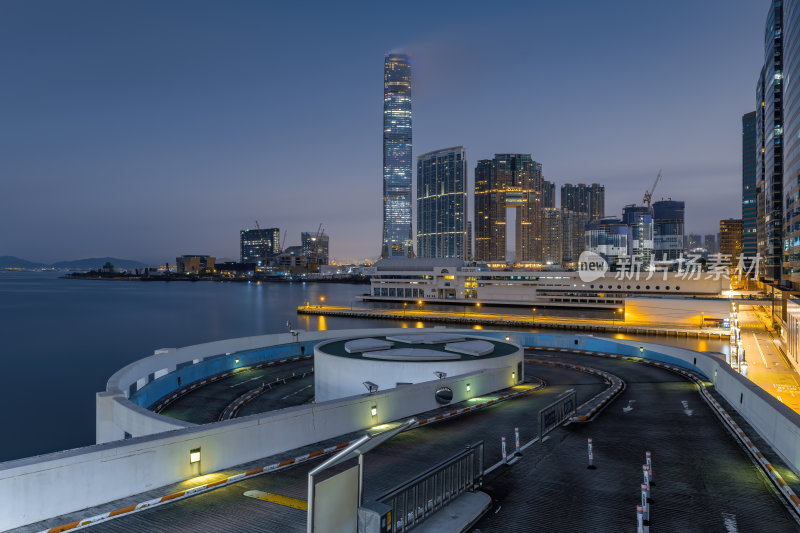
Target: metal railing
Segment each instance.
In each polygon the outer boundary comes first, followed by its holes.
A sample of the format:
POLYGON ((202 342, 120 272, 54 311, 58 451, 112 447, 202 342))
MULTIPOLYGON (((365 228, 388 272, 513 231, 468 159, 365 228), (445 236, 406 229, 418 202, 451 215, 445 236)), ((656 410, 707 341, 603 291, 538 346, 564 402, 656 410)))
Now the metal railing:
POLYGON ((484 469, 484 441, 478 441, 464 450, 390 491, 376 500, 391 507, 391 532, 396 533, 408 531, 451 502, 462 493, 474 490, 482 485, 484 469))

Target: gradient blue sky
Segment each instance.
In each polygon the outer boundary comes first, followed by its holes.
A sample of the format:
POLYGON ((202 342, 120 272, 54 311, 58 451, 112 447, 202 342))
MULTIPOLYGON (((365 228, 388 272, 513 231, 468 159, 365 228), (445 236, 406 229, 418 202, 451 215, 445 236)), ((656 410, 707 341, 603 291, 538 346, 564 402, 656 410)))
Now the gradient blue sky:
POLYGON ((466 146, 471 180, 475 161, 500 152, 533 153, 550 181, 606 184, 606 214, 617 214, 626 203, 640 202, 661 167, 664 176, 654 196, 686 200, 687 232, 717 232, 719 218, 740 217, 741 115, 755 108, 755 85, 763 58, 763 30, 769 0, 506 2, 334 2, 70 1, 4 0, 0 7, 0 254, 44 261, 111 255, 157 263, 188 252, 238 258, 238 231, 255 223, 288 230, 287 245, 299 244, 301 231, 315 231, 320 221, 331 236, 331 254, 340 260, 367 258, 379 254, 381 229, 381 131, 383 55, 390 50, 407 51, 413 59, 414 155, 459 144, 466 146))

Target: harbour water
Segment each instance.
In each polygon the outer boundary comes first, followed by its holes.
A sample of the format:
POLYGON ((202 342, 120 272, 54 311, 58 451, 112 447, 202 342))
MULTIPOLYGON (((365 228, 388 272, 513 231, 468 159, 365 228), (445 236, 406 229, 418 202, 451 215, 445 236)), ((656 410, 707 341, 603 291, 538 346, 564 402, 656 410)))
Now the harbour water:
MULTIPOLYGON (((357 297, 369 290, 367 285, 319 283, 255 283, 89 281, 60 279, 54 272, 0 272, 0 363, 3 371, 0 398, 4 434, 0 442, 0 462, 94 443, 95 393, 104 390, 107 379, 118 369, 163 347, 178 347, 229 338, 285 332, 287 320, 296 328, 308 330, 374 327, 425 327, 425 323, 296 315, 296 307, 307 302, 317 302, 345 306, 360 306, 357 297)), ((667 342, 692 349, 718 351, 726 349, 726 342, 695 339, 668 339, 654 337, 646 339, 652 342, 667 342)))

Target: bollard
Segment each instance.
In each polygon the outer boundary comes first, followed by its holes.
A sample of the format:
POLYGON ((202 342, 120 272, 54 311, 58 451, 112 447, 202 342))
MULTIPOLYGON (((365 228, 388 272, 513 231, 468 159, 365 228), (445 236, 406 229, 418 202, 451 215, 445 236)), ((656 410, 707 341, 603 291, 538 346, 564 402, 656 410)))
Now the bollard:
POLYGON ((502 455, 502 462, 503 464, 507 464, 506 442, 506 437, 501 437, 502 455))
POLYGON ((650 451, 646 451, 646 465, 648 466, 648 470, 649 482, 651 486, 655 484, 654 481, 653 468, 652 466, 651 453, 650 451))
POLYGON ((643 475, 643 484, 646 488, 648 502, 652 502, 650 491, 649 469, 647 465, 642 465, 643 475))
POLYGON ((643 511, 641 506, 637 506, 637 533, 644 533, 643 516, 643 511))
POLYGON ((515 426, 515 455, 519 456, 521 455, 520 448, 520 441, 519 428, 515 426))
POLYGON ((642 509, 643 521, 645 525, 649 524, 649 516, 648 493, 647 487, 645 484, 641 484, 641 495, 642 509))
POLYGON ((592 439, 588 437, 588 461, 589 463, 587 469, 596 469, 596 468, 593 462, 593 452, 592 439))

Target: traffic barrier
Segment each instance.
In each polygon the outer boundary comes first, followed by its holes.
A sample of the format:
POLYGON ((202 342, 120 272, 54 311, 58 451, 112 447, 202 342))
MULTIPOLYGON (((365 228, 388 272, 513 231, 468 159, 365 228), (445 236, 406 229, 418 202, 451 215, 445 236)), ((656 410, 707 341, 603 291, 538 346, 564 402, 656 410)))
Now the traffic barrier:
POLYGON ((651 453, 650 451, 646 451, 646 464, 648 468, 649 480, 650 485, 654 485, 654 479, 652 463, 651 458, 651 453))
POLYGON ((506 437, 504 436, 502 437, 501 438, 502 460, 503 464, 507 464, 506 442, 506 437))
POLYGON ((517 456, 521 456, 520 445, 520 439, 519 428, 515 426, 515 455, 517 456))
POLYGON ((591 469, 593 470, 597 468, 594 464, 593 457, 593 447, 592 438, 588 438, 588 464, 587 469, 591 469))
MULTIPOLYGON (((113 519, 172 502, 177 501, 259 475, 276 472, 321 456, 338 451, 350 445, 349 441, 259 468, 227 477, 223 479, 190 488, 186 490, 173 493, 149 500, 133 505, 40 531, 39 533, 59 533, 83 528, 113 519)), ((421 420, 409 427, 406 431, 464 414, 475 411, 481 408, 524 395, 542 388, 544 384, 541 380, 538 385, 519 390, 482 402, 430 418, 421 420)))

